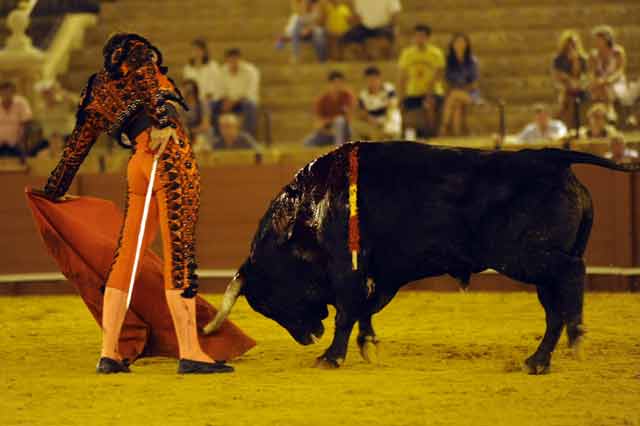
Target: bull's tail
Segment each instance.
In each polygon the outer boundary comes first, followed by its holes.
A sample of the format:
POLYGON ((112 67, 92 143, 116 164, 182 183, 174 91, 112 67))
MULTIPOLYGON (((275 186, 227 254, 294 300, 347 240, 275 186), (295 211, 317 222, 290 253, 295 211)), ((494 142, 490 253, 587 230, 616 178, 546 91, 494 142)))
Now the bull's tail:
POLYGON ((640 164, 636 163, 626 164, 619 164, 608 159, 591 154, 583 152, 550 148, 540 149, 539 152, 547 160, 563 162, 568 166, 572 164, 590 164, 614 170, 626 172, 631 172, 640 171, 640 164))

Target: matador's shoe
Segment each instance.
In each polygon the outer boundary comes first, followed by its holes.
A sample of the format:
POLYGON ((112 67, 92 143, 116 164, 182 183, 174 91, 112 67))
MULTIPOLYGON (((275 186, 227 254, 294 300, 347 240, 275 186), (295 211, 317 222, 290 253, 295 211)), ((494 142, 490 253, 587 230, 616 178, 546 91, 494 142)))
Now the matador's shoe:
POLYGON ((128 363, 118 361, 107 357, 101 357, 97 365, 96 370, 97 374, 104 374, 125 373, 129 373, 131 372, 127 364, 128 363))
POLYGON ((183 359, 179 359, 178 374, 203 374, 226 373, 230 373, 234 371, 233 367, 226 365, 224 361, 217 361, 213 363, 183 359))

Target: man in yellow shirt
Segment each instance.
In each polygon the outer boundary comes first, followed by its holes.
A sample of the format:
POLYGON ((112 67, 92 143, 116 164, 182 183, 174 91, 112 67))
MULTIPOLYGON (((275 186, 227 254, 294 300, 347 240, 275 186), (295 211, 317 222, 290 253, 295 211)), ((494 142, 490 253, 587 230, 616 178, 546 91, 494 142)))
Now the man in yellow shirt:
POLYGON ((431 28, 426 25, 417 25, 415 28, 414 43, 403 49, 398 64, 400 71, 400 81, 398 88, 403 99, 403 108, 406 114, 416 116, 413 120, 407 117, 407 123, 424 121, 424 128, 420 128, 416 125, 419 134, 424 137, 435 136, 438 128, 438 112, 442 103, 444 92, 444 83, 443 79, 445 66, 445 60, 442 50, 429 42, 431 34, 431 28))
POLYGON ((343 60, 343 50, 342 37, 351 27, 351 21, 353 14, 348 4, 343 0, 321 0, 323 8, 325 19, 324 23, 328 38, 328 43, 329 57, 333 59, 343 60))

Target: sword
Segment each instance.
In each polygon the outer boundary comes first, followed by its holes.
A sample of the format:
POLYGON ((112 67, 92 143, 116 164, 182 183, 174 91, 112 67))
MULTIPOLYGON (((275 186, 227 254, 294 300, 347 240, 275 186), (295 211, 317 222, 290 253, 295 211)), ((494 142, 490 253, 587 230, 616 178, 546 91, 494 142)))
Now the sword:
POLYGON ((126 309, 128 310, 131 302, 135 279, 141 255, 142 245, 144 239, 146 224, 150 207, 158 160, 158 155, 155 155, 153 161, 147 190, 145 198, 144 206, 141 221, 140 230, 138 234, 137 243, 132 272, 130 280, 126 304, 126 309))

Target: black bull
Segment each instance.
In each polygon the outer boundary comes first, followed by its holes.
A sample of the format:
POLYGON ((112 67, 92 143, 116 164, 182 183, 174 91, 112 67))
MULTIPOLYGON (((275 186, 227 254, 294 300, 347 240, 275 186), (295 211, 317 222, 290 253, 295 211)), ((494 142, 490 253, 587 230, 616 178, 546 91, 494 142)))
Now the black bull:
POLYGON ((552 354, 565 325, 570 345, 577 346, 583 333, 582 320, 585 267, 583 256, 592 226, 593 212, 590 194, 570 170, 571 163, 586 163, 623 171, 634 171, 638 166, 622 165, 584 153, 553 149, 494 152, 469 149, 452 149, 407 142, 347 144, 314 161, 301 170, 273 201, 260 223, 248 257, 227 289, 219 315, 205 330, 212 332, 228 313, 239 294, 244 294, 252 308, 282 325, 301 344, 310 344, 321 337, 329 303, 336 307, 335 332, 332 344, 318 360, 324 365, 339 366, 345 359, 349 337, 355 322, 359 323, 358 343, 365 358, 378 342, 372 326, 372 315, 381 310, 404 284, 423 278, 449 274, 467 285, 471 274, 491 268, 509 277, 536 286, 539 299, 546 313, 546 331, 537 351, 525 361, 531 374, 548 371, 552 354), (359 150, 358 204, 361 244, 358 269, 354 271, 348 244, 348 154, 356 145, 359 150))

